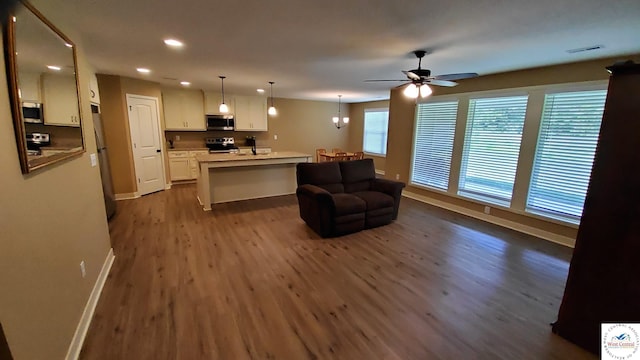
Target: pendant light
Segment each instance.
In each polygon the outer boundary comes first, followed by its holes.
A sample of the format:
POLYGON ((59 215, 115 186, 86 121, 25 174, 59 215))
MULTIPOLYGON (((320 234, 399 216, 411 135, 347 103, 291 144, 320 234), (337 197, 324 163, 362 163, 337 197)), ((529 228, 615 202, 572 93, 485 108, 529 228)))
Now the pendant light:
POLYGON ((342 95, 338 95, 339 101, 338 112, 338 116, 333 116, 332 121, 336 127, 338 129, 339 129, 345 126, 349 123, 349 117, 341 117, 341 99, 342 95))
POLYGON ((273 116, 277 115, 277 111, 273 103, 273 86, 274 82, 273 81, 269 81, 270 87, 270 106, 268 109, 268 114, 272 116, 273 116))
POLYGON ((224 97, 224 79, 227 77, 223 76, 218 76, 220 77, 222 86, 221 85, 222 93, 222 102, 219 107, 219 112, 222 113, 228 113, 229 111, 229 109, 225 102, 224 97))

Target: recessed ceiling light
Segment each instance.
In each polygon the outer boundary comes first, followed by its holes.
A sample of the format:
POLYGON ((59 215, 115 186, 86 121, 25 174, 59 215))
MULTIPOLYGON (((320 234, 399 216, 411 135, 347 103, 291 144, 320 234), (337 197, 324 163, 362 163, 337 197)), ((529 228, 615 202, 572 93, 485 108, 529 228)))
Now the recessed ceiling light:
POLYGON ((52 65, 47 65, 47 68, 51 70, 60 71, 61 69, 61 67, 52 65))
POLYGON ((151 72, 151 70, 146 68, 137 68, 136 70, 140 73, 142 73, 147 74, 151 72))
POLYGON ((192 84, 191 83, 187 81, 181 81, 180 84, 184 86, 188 86, 192 84))
POLYGON ((258 91, 257 92, 261 94, 262 94, 266 91, 265 90, 260 88, 256 90, 258 91))
POLYGON ((164 42, 167 45, 173 47, 182 47, 183 45, 184 44, 180 41, 175 39, 165 39, 164 42))

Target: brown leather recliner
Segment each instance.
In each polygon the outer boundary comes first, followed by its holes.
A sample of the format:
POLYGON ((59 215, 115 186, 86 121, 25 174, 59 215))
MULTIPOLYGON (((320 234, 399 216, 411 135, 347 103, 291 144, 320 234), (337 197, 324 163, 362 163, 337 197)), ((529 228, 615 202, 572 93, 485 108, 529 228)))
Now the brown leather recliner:
POLYGON ((397 218, 402 189, 406 185, 401 182, 376 178, 374 164, 372 158, 352 161, 315 163, 297 163, 297 195, 301 218, 317 233, 323 237, 333 237, 387 224, 397 218))

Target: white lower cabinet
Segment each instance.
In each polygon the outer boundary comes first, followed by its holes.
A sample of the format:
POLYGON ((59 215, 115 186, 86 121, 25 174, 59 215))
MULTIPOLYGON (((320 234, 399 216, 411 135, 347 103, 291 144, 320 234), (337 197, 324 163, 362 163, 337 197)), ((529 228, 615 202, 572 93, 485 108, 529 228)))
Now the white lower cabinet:
POLYGON ((190 168, 188 151, 168 151, 170 175, 171 181, 187 180, 191 179, 191 175, 190 168))
POLYGON ((188 151, 178 150, 180 151, 173 150, 168 151, 170 175, 171 181, 193 180, 198 178, 198 163, 196 159, 196 155, 203 154, 207 154, 208 150, 192 150, 188 151))
POLYGON ((197 150, 193 151, 189 151, 189 154, 190 158, 189 159, 191 179, 196 179, 198 178, 199 170, 198 162, 196 158, 197 155, 208 154, 208 150, 197 150))

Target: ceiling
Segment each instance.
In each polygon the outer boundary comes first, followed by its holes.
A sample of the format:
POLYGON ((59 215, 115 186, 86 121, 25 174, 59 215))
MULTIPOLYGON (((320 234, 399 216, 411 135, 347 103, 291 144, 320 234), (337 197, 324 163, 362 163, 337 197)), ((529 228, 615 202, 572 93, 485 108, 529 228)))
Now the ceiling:
POLYGON ((239 94, 254 94, 257 88, 269 89, 268 81, 274 81, 274 97, 336 101, 339 93, 346 103, 389 98, 389 89, 401 82, 364 83, 365 79, 404 79, 400 71, 418 67, 412 50, 425 49, 431 53, 423 59, 423 67, 430 69, 434 75, 462 72, 476 72, 480 75, 591 59, 640 53, 640 0, 603 1, 599 0, 458 0, 444 1, 422 0, 335 0, 313 1, 278 0, 31 0, 52 22, 61 21, 70 24, 67 35, 81 45, 90 63, 98 73, 114 74, 153 81, 172 86, 183 80, 192 82, 191 88, 220 91, 219 75, 226 75, 225 92, 239 94), (177 38, 186 45, 178 50, 168 48, 162 41, 166 38, 177 38), (566 50, 602 45, 603 49, 574 53, 566 50), (136 73, 137 66, 153 70, 148 76, 136 73))

